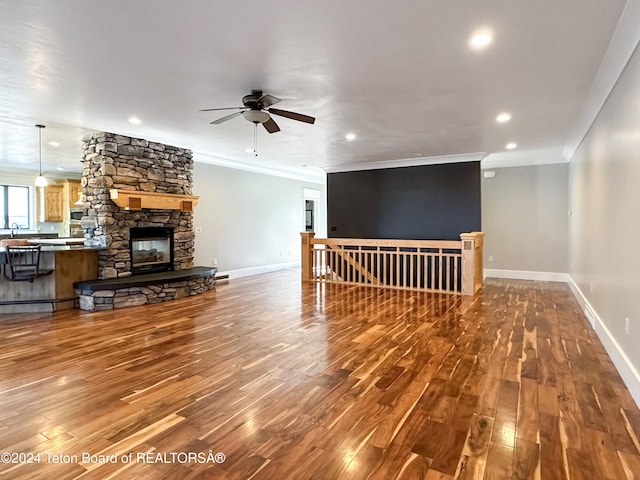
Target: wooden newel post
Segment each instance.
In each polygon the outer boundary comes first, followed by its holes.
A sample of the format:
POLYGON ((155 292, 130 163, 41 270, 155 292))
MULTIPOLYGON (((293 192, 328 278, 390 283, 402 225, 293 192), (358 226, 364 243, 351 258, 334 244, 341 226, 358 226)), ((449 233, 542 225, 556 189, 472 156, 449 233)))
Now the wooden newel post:
POLYGON ((303 282, 308 281, 312 281, 313 277, 312 275, 313 259, 313 246, 312 241, 316 233, 312 232, 301 232, 301 268, 302 272, 301 279, 303 282))
POLYGON ((469 233, 463 233, 460 235, 462 246, 462 295, 474 295, 477 290, 481 288, 483 280, 483 263, 482 259, 483 249, 483 232, 473 232, 469 233))

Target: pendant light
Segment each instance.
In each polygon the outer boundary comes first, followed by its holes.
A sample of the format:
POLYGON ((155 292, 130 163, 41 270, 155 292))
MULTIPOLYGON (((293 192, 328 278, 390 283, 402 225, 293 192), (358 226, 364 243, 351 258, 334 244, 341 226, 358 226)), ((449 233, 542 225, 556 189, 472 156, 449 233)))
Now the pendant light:
POLYGON ((39 132, 39 174, 35 180, 35 186, 40 187, 47 187, 48 183, 47 179, 43 176, 42 171, 42 144, 41 135, 42 129, 46 127, 40 124, 36 124, 35 127, 37 127, 39 132))

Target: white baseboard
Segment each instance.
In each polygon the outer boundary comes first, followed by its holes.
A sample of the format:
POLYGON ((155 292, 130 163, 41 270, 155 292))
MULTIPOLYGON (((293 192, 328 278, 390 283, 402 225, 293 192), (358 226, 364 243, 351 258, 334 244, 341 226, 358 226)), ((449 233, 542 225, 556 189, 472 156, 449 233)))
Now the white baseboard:
POLYGON ((289 262, 245 268, 226 271, 216 273, 220 276, 225 275, 229 275, 229 279, 237 278, 271 272, 280 270, 300 268, 300 261, 294 261, 293 262, 289 262))
POLYGON ((573 279, 568 275, 568 283, 578 302, 581 306, 585 314, 591 323, 596 333, 619 373, 628 389, 636 404, 640 407, 640 374, 634 366, 591 304, 573 279))
POLYGON ((569 276, 567 273, 547 272, 535 271, 513 270, 489 269, 483 269, 483 278, 491 277, 500 278, 507 278, 525 280, 553 281, 562 282, 569 282, 569 276))

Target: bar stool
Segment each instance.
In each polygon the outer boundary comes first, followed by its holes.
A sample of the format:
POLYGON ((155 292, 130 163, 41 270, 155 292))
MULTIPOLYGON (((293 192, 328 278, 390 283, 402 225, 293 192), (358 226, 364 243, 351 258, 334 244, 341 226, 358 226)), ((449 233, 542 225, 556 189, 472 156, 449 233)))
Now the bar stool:
POLYGON ((11 281, 27 281, 31 282, 38 277, 50 274, 54 270, 41 270, 39 264, 40 258, 41 246, 6 246, 6 262, 4 270, 4 276, 11 281))

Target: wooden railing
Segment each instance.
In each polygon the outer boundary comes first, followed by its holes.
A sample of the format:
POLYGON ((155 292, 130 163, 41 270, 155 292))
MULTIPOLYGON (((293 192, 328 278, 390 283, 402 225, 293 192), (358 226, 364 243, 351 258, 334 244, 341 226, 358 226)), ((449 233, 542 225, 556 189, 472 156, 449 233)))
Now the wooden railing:
POLYGON ((398 289, 456 293, 472 295, 482 286, 482 254, 483 232, 462 233, 460 241, 389 240, 385 239, 340 239, 336 238, 316 239, 313 232, 302 232, 302 281, 372 286, 398 289))

